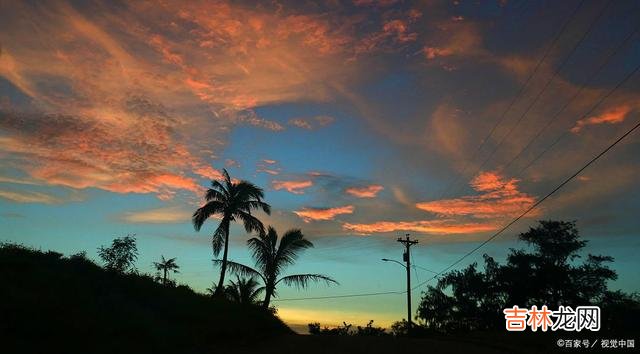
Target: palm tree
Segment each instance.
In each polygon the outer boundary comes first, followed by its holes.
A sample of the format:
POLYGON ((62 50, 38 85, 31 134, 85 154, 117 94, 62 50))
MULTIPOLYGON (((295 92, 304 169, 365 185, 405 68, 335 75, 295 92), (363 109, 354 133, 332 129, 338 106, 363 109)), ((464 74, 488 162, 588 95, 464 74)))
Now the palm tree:
POLYGON ((221 220, 212 237, 213 254, 217 257, 224 246, 224 250, 221 265, 221 271, 215 294, 219 296, 223 295, 225 277, 227 266, 229 230, 231 221, 240 221, 248 233, 256 231, 263 233, 264 227, 261 221, 251 214, 253 209, 260 209, 270 215, 270 205, 262 201, 264 194, 263 190, 252 183, 243 180, 239 181, 232 181, 227 171, 223 169, 223 181, 213 180, 205 196, 206 204, 196 210, 192 217, 194 228, 198 231, 209 217, 216 215, 221 215, 221 220))
POLYGON ((163 285, 166 285, 168 272, 172 271, 174 273, 179 273, 178 268, 179 270, 179 267, 175 261, 176 259, 175 257, 170 259, 166 260, 162 254, 160 262, 153 262, 155 267, 157 271, 163 271, 163 285))
POLYGON ((236 276, 236 281, 231 281, 231 283, 225 287, 225 291, 226 295, 229 300, 243 304, 254 304, 258 303, 260 294, 264 291, 265 287, 258 287, 259 284, 254 277, 242 278, 236 276))
MULTIPOLYGON (((319 274, 297 274, 280 277, 282 271, 288 266, 295 263, 301 251, 314 246, 311 241, 305 239, 300 229, 293 229, 289 230, 283 235, 278 245, 278 235, 276 231, 273 227, 269 226, 267 233, 260 233, 258 237, 251 238, 247 243, 252 252, 252 255, 257 269, 252 268, 236 262, 228 261, 229 267, 233 272, 247 276, 257 276, 264 282, 265 295, 263 306, 268 309, 270 303, 271 297, 276 296, 276 287, 281 283, 288 286, 294 285, 299 288, 304 288, 308 286, 310 282, 324 282, 328 284, 333 283, 338 284, 335 280, 327 276, 319 274)), ((219 260, 214 260, 214 262, 222 262, 219 260)))

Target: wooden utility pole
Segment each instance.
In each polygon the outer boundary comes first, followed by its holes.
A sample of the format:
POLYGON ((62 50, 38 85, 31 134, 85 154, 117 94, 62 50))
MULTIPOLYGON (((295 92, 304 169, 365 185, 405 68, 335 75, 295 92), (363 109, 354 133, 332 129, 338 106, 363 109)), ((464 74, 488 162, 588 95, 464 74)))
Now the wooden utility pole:
POLYGON ((418 243, 418 240, 410 240, 409 234, 405 234, 406 238, 404 239, 400 237, 396 240, 405 246, 405 252, 403 255, 403 259, 406 263, 407 285, 407 335, 411 335, 412 325, 411 297, 411 293, 410 264, 410 247, 418 243))

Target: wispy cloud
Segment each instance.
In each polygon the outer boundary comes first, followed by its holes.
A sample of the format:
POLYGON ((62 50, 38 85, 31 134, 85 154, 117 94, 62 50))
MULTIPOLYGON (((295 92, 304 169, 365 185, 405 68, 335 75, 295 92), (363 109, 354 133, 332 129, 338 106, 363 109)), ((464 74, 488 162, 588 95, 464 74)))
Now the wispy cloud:
POLYGON ((289 125, 304 129, 310 130, 326 126, 334 122, 336 120, 332 116, 321 115, 309 118, 293 118, 288 121, 289 125))
POLYGON ((263 159, 257 164, 257 168, 256 172, 261 172, 266 173, 272 175, 276 175, 280 174, 281 169, 280 167, 276 167, 277 162, 276 160, 268 159, 263 159))
POLYGON ((59 197, 54 195, 47 194, 39 192, 27 191, 22 191, 0 190, 0 198, 19 203, 29 203, 52 204, 58 204, 67 202, 72 201, 80 201, 81 199, 76 197, 66 198, 59 197))
POLYGON ((305 189, 309 188, 309 187, 313 186, 313 181, 309 180, 297 180, 287 181, 273 180, 272 183, 272 187, 276 190, 285 190, 291 193, 296 194, 303 194, 305 189))
POLYGON ((380 221, 372 223, 345 223, 342 225, 345 230, 352 231, 358 234, 387 233, 399 231, 410 231, 431 234, 470 234, 495 230, 498 225, 491 223, 461 223, 454 220, 433 220, 429 221, 380 221))
POLYGON ((320 220, 333 220, 336 216, 344 214, 352 214, 355 208, 351 205, 347 205, 345 206, 329 208, 303 208, 303 209, 294 211, 295 214, 302 218, 304 222, 308 222, 320 220))
POLYGON ((344 190, 348 194, 360 198, 372 198, 376 197, 378 193, 384 189, 384 187, 380 185, 368 185, 370 186, 356 187, 350 187, 344 190))
POLYGON ((609 124, 615 124, 620 123, 624 121, 628 114, 632 109, 630 105, 623 105, 608 110, 599 115, 585 118, 577 121, 575 126, 570 129, 571 132, 575 134, 579 133, 585 127, 590 125, 609 124))
POLYGON ((173 206, 169 207, 164 207, 140 211, 127 212, 120 215, 116 218, 119 220, 126 223, 145 224, 159 224, 180 223, 189 222, 193 212, 177 206, 173 206))

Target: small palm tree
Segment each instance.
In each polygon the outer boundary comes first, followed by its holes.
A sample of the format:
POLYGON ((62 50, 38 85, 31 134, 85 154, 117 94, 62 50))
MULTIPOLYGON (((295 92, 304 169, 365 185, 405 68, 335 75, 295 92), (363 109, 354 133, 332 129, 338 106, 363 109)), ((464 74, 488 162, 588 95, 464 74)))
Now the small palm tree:
POLYGON ((179 267, 176 262, 176 258, 166 259, 161 255, 161 262, 153 262, 155 267, 157 271, 163 271, 163 280, 162 282, 165 286, 167 283, 168 272, 179 273, 179 267))
POLYGON ((213 254, 217 257, 224 246, 220 277, 214 295, 223 295, 225 275, 227 267, 229 228, 232 221, 240 221, 247 232, 264 232, 264 227, 261 221, 252 215, 252 210, 260 209, 270 215, 270 205, 262 201, 264 197, 264 193, 262 189, 247 181, 232 181, 227 171, 223 168, 223 181, 213 180, 211 184, 212 188, 208 189, 205 196, 206 204, 196 210, 191 220, 197 232, 209 217, 216 215, 222 216, 219 224, 212 237, 213 254))
POLYGON ((264 291, 265 287, 259 287, 259 284, 254 277, 246 278, 241 278, 236 275, 236 281, 231 281, 230 284, 225 287, 225 291, 226 295, 229 300, 243 304, 258 304, 260 294, 264 291))
MULTIPOLYGON (((262 305, 268 309, 272 297, 277 296, 276 287, 281 283, 288 286, 294 285, 299 288, 306 288, 310 282, 324 282, 328 284, 337 282, 330 277, 320 274, 297 274, 280 277, 283 270, 296 261, 302 251, 313 246, 312 242, 305 239, 300 229, 292 229, 285 232, 278 245, 278 235, 275 229, 270 226, 267 233, 260 233, 258 237, 252 238, 247 242, 252 254, 257 269, 252 268, 236 262, 228 261, 230 269, 235 273, 247 276, 256 276, 264 282, 265 297, 262 305)), ((221 262, 219 259, 213 262, 221 262)))

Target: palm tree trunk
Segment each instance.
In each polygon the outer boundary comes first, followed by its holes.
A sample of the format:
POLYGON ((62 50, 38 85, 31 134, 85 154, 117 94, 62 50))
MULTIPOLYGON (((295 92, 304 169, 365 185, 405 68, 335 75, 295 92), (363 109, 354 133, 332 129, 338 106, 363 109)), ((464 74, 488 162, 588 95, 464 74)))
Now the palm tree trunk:
POLYGON ((218 297, 222 296, 223 293, 225 276, 227 265, 228 249, 229 229, 230 223, 228 217, 223 217, 223 220, 221 222, 224 230, 225 236, 224 248, 223 255, 221 270, 219 281, 214 295, 218 297))
POLYGON ((268 286, 267 286, 265 290, 265 298, 263 302, 263 307, 267 309, 269 308, 270 300, 272 296, 273 292, 273 291, 272 287, 268 286))
POLYGON ((163 281, 163 285, 166 285, 167 275, 167 270, 165 266, 164 270, 163 281))

